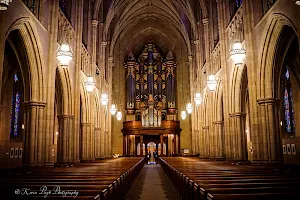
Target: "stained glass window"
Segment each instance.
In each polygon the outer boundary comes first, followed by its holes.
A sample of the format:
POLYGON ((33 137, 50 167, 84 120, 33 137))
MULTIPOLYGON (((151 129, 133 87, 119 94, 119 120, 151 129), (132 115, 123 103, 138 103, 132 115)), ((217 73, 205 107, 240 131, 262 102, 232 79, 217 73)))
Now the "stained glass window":
POLYGON ((295 131, 294 111, 294 107, 292 97, 292 92, 290 80, 290 73, 288 69, 286 69, 284 76, 284 94, 283 98, 284 108, 285 126, 286 132, 289 133, 294 133, 295 131))
POLYGON ((21 111, 21 97, 20 86, 19 88, 20 81, 17 73, 16 75, 15 73, 14 78, 13 86, 12 97, 11 111, 10 128, 10 135, 12 136, 16 136, 20 135, 20 131, 21 111))

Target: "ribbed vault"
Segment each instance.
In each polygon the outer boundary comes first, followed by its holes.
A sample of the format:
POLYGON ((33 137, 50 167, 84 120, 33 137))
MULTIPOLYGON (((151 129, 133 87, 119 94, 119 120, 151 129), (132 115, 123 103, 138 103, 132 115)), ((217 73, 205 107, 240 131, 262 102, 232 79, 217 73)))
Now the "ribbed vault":
MULTIPOLYGON (((156 43, 163 47, 167 44, 172 44, 172 42, 170 38, 176 36, 176 39, 184 41, 188 54, 191 55, 191 40, 195 40, 199 38, 199 33, 197 24, 190 1, 184 0, 113 0, 105 2, 109 9, 103 8, 103 2, 100 0, 96 0, 94 10, 94 19, 99 19, 99 12, 104 12, 103 41, 110 41, 110 56, 114 55, 115 46, 117 41, 121 35, 126 35, 127 32, 130 32, 136 40, 133 40, 135 44, 139 41, 144 41, 144 42, 150 38, 157 38, 157 33, 160 33, 161 40, 166 40, 156 43), (139 32, 135 29, 138 27, 143 27, 142 29, 138 28, 139 32), (154 27, 155 24, 159 24, 158 25, 154 27)), ((205 6, 205 0, 199 0, 200 2, 202 14, 205 18, 207 14, 207 10, 205 6)), ((172 45, 168 46, 172 49, 172 45)))

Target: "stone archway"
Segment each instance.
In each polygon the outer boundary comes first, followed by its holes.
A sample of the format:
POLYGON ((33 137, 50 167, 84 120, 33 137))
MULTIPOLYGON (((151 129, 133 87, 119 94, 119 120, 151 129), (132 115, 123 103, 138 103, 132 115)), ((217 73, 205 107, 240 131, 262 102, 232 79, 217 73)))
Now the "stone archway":
MULTIPOLYGON (((6 36, 5 46, 3 58, 10 61, 3 61, 3 71, 1 79, 1 96, 3 97, 7 94, 9 87, 7 87, 8 81, 14 79, 13 73, 17 73, 17 78, 21 81, 18 88, 22 88, 18 92, 22 93, 21 98, 14 102, 21 101, 20 104, 21 111, 19 114, 21 124, 17 122, 16 129, 21 129, 23 135, 20 139, 23 143, 13 147, 3 146, 3 150, 6 152, 10 152, 11 148, 15 148, 15 153, 14 157, 18 158, 22 158, 20 163, 11 165, 8 163, 19 163, 16 161, 10 160, 10 156, 5 156, 2 160, 8 161, 2 166, 7 167, 15 167, 25 165, 42 166, 47 158, 42 156, 51 149, 46 147, 47 142, 43 134, 44 110, 46 104, 44 100, 45 98, 43 90, 42 56, 40 55, 40 51, 37 39, 34 34, 32 27, 28 19, 20 19, 12 25, 6 36), (8 56, 10 58, 4 58, 8 56)), ((3 133, 1 140, 6 144, 9 144, 10 138, 4 129, 5 129, 4 113, 5 111, 7 116, 11 115, 6 113, 8 110, 4 107, 3 112, 0 110, 2 116, 0 124, 1 133, 3 133)), ((11 110, 12 106, 15 110, 17 106, 13 107, 13 100, 11 105, 7 104, 11 110)), ((17 93, 13 94, 14 98, 17 98, 17 93)), ((14 110, 14 114, 19 113, 14 110)), ((9 85, 13 83, 12 81, 9 85)))

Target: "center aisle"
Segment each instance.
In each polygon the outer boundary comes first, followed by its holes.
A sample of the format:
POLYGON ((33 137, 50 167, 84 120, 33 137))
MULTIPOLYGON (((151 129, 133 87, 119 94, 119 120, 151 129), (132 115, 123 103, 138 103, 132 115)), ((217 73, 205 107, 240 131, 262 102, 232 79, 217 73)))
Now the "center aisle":
POLYGON ((150 164, 152 165, 145 164, 143 168, 139 174, 126 197, 126 200, 135 200, 139 199, 146 200, 162 200, 167 199, 174 200, 178 200, 180 199, 172 184, 165 173, 162 168, 159 164, 150 164))

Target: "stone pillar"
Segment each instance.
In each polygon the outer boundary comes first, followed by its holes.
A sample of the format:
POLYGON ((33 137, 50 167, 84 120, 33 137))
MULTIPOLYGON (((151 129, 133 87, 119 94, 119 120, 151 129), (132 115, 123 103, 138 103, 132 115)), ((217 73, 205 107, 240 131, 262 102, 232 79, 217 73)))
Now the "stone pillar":
POLYGON ((143 135, 140 135, 140 155, 143 156, 143 135))
POLYGON ((161 157, 163 154, 163 135, 161 133, 160 137, 161 151, 161 157))
POLYGON ((177 149, 178 151, 177 147, 177 143, 176 145, 177 141, 176 139, 177 135, 175 133, 174 135, 174 145, 173 150, 174 148, 174 153, 176 156, 177 153, 177 149))
POLYGON ((215 127, 214 129, 215 137, 215 142, 214 143, 216 152, 215 153, 215 159, 221 160, 225 159, 224 150, 224 136, 223 125, 223 121, 217 121, 213 122, 213 123, 215 127))
MULTIPOLYGON (((262 128, 260 133, 260 137, 254 134, 254 137, 259 137, 259 140, 252 140, 260 143, 253 143, 253 154, 258 154, 258 146, 262 146, 262 156, 255 156, 263 158, 262 162, 271 163, 281 163, 283 160, 281 143, 280 139, 279 104, 280 100, 273 98, 267 98, 263 99, 258 99, 258 103, 261 107, 261 123, 262 128)), ((252 160, 256 163, 257 161, 252 160)))
POLYGON ((57 156, 57 161, 61 163, 72 162, 73 162, 73 151, 74 145, 73 147, 74 142, 73 133, 72 128, 73 130, 73 124, 74 116, 70 115, 60 115, 62 116, 58 116, 58 120, 59 132, 58 137, 57 156))
POLYGON ((83 122, 82 124, 81 122, 81 135, 82 135, 81 139, 81 143, 82 147, 81 150, 82 154, 81 159, 83 161, 88 161, 90 159, 89 150, 90 150, 89 145, 90 129, 90 123, 83 122))
POLYGON ((126 78, 126 121, 131 121, 135 120, 135 111, 134 113, 135 106, 135 102, 136 96, 135 98, 136 92, 136 72, 135 68, 136 66, 136 62, 133 53, 130 53, 128 56, 128 60, 125 64, 126 72, 127 73, 126 78))
POLYGON ((47 104, 43 102, 39 102, 29 101, 31 102, 26 102, 24 103, 25 109, 25 135, 24 148, 25 146, 24 153, 24 165, 33 166, 42 166, 44 161, 43 159, 45 151, 44 147, 45 143, 45 136, 43 131, 44 119, 44 109, 46 105, 47 104))
POLYGON ((95 159, 100 159, 101 157, 101 148, 100 150, 101 146, 100 148, 101 142, 101 128, 99 127, 95 127, 94 136, 95 134, 95 141, 94 139, 95 145, 95 159))
POLYGON ((126 139, 127 141, 127 136, 125 135, 123 135, 123 155, 127 155, 127 151, 126 153, 127 148, 127 144, 125 143, 127 143, 126 139))
POLYGON ((204 126, 203 128, 202 126, 203 132, 202 136, 203 140, 202 139, 203 143, 203 155, 200 157, 204 158, 208 158, 209 157, 210 147, 209 129, 209 126, 204 126))

